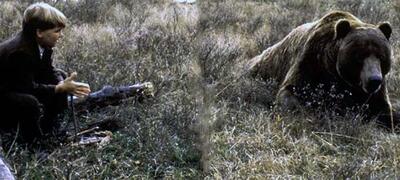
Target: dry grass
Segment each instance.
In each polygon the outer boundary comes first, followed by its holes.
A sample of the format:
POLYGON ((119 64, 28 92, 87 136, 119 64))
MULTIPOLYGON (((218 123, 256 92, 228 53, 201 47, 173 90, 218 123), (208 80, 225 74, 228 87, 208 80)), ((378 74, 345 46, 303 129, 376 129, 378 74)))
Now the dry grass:
MULTIPOLYGON (((298 116, 289 115, 275 116, 272 107, 277 84, 243 77, 241 73, 241 65, 247 60, 282 38, 296 26, 317 19, 331 10, 348 10, 364 21, 374 23, 388 20, 394 27, 392 42, 395 58, 393 69, 388 79, 390 95, 396 100, 400 96, 398 55, 400 14, 398 1, 379 1, 369 0, 351 1, 293 0, 199 1, 195 4, 179 4, 168 1, 122 0, 108 0, 98 1, 83 0, 50 2, 70 17, 71 24, 65 31, 65 37, 57 48, 55 56, 57 65, 68 71, 77 70, 80 80, 89 83, 94 91, 105 85, 123 85, 152 80, 156 86, 156 98, 139 103, 132 99, 125 101, 120 106, 110 107, 78 118, 84 124, 107 117, 118 118, 125 128, 115 133, 110 145, 102 148, 95 146, 84 147, 60 146, 49 152, 48 156, 43 156, 43 149, 31 153, 21 144, 5 150, 10 152, 7 158, 17 176, 22 179, 150 179, 155 178, 178 179, 266 179, 300 179, 304 178, 319 179, 370 179, 397 179, 400 172, 400 137, 377 127, 372 123, 367 124, 355 121, 353 113, 340 117, 323 112, 315 116, 306 115, 298 116)), ((31 1, 0 1, 0 41, 18 31, 21 22, 13 20, 20 17, 23 10, 31 1)))

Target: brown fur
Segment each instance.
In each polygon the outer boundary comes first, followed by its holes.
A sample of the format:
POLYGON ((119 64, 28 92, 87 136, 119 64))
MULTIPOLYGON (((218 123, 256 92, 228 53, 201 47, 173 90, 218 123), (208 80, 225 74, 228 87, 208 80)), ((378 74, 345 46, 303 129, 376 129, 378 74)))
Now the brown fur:
MULTIPOLYGON (((265 50, 261 55, 255 57, 248 63, 247 67, 252 75, 266 79, 274 78, 279 84, 279 90, 277 96, 277 102, 279 106, 291 109, 301 106, 321 106, 319 102, 325 100, 330 102, 336 100, 324 98, 334 91, 335 95, 342 95, 336 101, 340 108, 367 105, 369 117, 385 117, 380 120, 387 125, 392 125, 391 106, 387 94, 385 82, 385 75, 389 72, 391 61, 391 49, 388 40, 391 34, 391 27, 387 22, 379 25, 366 24, 348 12, 334 11, 314 22, 301 25, 288 34, 283 40, 265 50), (367 80, 381 77, 382 82, 377 89, 367 80), (316 97, 317 101, 312 99, 317 94, 316 89, 326 91, 320 97, 316 97), (372 87, 367 91, 365 87, 372 87), (358 54, 360 58, 354 56, 358 54)), ((331 103, 325 103, 326 108, 331 108, 331 103)))

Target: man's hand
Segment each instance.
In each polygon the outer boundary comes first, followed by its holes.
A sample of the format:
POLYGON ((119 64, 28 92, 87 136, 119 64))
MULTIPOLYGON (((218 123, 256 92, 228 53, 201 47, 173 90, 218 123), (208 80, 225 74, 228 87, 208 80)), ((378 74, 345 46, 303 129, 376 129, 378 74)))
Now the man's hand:
POLYGON ((89 95, 90 91, 90 87, 88 84, 74 81, 76 78, 78 73, 74 72, 67 78, 63 81, 61 81, 58 85, 57 84, 55 89, 56 93, 67 93, 72 94, 77 97, 82 98, 89 95))

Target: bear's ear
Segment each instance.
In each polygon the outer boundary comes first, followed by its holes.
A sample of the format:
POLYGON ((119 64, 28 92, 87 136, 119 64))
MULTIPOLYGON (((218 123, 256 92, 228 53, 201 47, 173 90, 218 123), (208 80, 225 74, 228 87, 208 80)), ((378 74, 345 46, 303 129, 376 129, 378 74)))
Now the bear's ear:
POLYGON ((384 23, 380 23, 378 26, 378 27, 382 32, 389 41, 390 35, 391 37, 392 29, 390 23, 386 22, 382 22, 384 23))
POLYGON ((346 36, 351 30, 351 26, 349 21, 342 19, 343 20, 339 20, 336 24, 335 28, 335 32, 334 39, 337 40, 335 39, 340 39, 346 36))

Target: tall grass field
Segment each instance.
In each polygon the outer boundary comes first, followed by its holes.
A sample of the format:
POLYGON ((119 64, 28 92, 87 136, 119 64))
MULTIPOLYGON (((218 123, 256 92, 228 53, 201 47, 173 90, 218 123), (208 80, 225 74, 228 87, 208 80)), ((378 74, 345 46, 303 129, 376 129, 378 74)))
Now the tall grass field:
MULTIPOLYGON (((74 146, 69 143, 60 143, 49 150, 45 148, 30 149, 26 145, 18 143, 3 148, 2 153, 18 179, 346 179, 400 179, 400 136, 377 126, 374 122, 365 123, 357 120, 352 112, 339 116, 326 111, 312 116, 308 114, 292 115, 274 115, 274 100, 278 85, 272 81, 262 81, 243 75, 243 64, 286 36, 292 29, 304 23, 314 21, 333 10, 349 11, 364 22, 375 24, 385 21, 391 22, 393 32, 390 42, 393 49, 394 61, 387 79, 389 93, 394 107, 400 110, 400 70, 399 66, 400 40, 400 1, 393 0, 199 0, 189 3, 181 3, 170 0, 43 0, 65 13, 70 22, 63 32, 65 37, 57 44, 53 57, 56 66, 70 72, 77 71, 79 80, 90 84, 92 91, 100 90, 104 85, 119 86, 149 81, 155 84, 155 97, 146 99, 140 102, 135 98, 126 99, 120 105, 112 106, 77 116, 83 129, 88 124, 106 119, 116 119, 123 127, 113 132, 111 141, 105 146, 96 145, 74 146)), ((18 32, 21 28, 22 15, 25 8, 37 0, 1 0, 0 5, 0 42, 5 40, 18 32)), ((65 128, 74 129, 67 116, 63 119, 65 128)))

